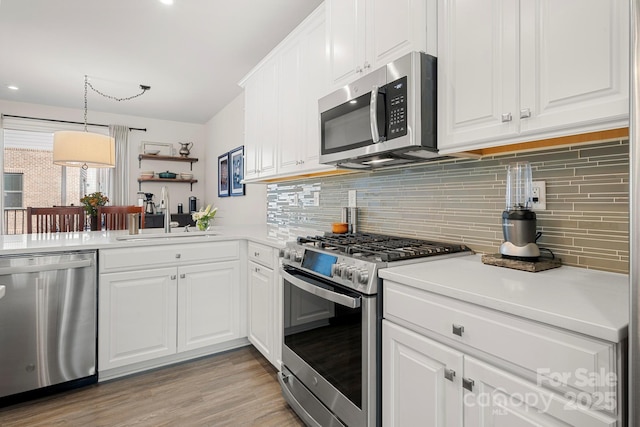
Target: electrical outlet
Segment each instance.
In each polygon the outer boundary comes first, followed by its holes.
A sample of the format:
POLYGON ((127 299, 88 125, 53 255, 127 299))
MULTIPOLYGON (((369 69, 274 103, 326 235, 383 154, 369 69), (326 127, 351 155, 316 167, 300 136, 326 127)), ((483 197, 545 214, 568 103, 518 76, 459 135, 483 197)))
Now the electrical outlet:
POLYGON ((356 195, 356 190, 349 190, 348 193, 348 207, 356 207, 356 199, 357 193, 356 195))
POLYGON ((313 193, 313 206, 319 206, 320 196, 320 195, 319 191, 317 191, 313 193))
POLYGON ((546 181, 532 181, 532 210, 537 211, 546 210, 546 181))

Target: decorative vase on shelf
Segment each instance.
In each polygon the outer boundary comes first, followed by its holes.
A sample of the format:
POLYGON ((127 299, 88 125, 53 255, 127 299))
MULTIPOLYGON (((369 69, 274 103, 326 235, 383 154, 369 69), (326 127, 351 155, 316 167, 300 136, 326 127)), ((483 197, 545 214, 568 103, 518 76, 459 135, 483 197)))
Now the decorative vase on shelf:
POLYGON ((97 215, 91 215, 89 216, 90 222, 90 230, 93 231, 98 231, 99 228, 98 227, 99 224, 98 217, 97 215))

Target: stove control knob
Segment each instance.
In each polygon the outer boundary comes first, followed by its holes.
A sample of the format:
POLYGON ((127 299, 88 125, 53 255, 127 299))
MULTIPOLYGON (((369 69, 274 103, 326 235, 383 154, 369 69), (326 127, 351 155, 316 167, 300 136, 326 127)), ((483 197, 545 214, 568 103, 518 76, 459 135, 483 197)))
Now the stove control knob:
POLYGON ((290 257, 290 250, 289 248, 285 248, 281 250, 280 255, 281 257, 285 259, 289 259, 290 257))
POLYGON ((345 280, 352 280, 353 274, 356 269, 356 267, 354 266, 348 266, 344 269, 343 269, 341 277, 345 280))
POLYGON ((331 276, 334 277, 341 277, 344 269, 346 265, 343 263, 337 263, 332 265, 331 270, 331 276))
POLYGON ((356 270, 356 271, 353 278, 353 282, 356 284, 360 284, 364 285, 368 283, 369 277, 368 271, 365 269, 358 269, 360 270, 356 270))
POLYGON ((296 251, 291 251, 290 258, 292 260, 295 262, 301 262, 302 258, 302 254, 300 252, 296 251))

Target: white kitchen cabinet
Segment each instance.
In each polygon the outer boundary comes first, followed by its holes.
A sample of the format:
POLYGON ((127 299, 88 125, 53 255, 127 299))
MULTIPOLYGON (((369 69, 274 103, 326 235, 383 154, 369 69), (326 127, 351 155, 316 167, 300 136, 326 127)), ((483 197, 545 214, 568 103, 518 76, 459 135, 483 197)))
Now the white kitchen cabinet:
POLYGON ((239 343, 246 333, 246 310, 243 302, 246 297, 240 272, 240 244, 237 240, 220 242, 168 245, 149 247, 106 249, 99 252, 100 267, 99 284, 99 324, 98 347, 100 373, 117 370, 117 375, 133 372, 143 369, 203 355, 226 349, 229 343, 239 343))
POLYGON ((245 91, 245 180, 249 182, 331 170, 336 168, 319 164, 319 131, 317 102, 329 89, 325 51, 325 5, 321 5, 311 14, 259 64, 240 82, 245 91))
POLYGON ((239 270, 240 266, 238 261, 231 261, 202 265, 195 265, 178 268, 178 316, 177 351, 181 352, 200 348, 225 342, 241 336, 239 317, 241 304, 240 297, 240 277, 239 270))
POLYGON ((586 336, 390 281, 384 280, 383 360, 383 426, 425 425, 505 426, 532 425, 612 426, 621 423, 621 384, 609 378, 621 375, 621 345, 586 336))
POLYGON ((281 287, 278 280, 277 266, 278 264, 277 251, 270 247, 249 241, 248 246, 248 320, 248 339, 271 363, 279 369, 281 364, 282 330, 282 296, 281 287))
POLYGON ((278 138, 278 117, 279 109, 278 85, 279 63, 275 58, 264 63, 245 83, 245 143, 244 147, 245 159, 245 180, 267 177, 276 173, 276 146, 278 138))
POLYGON ((471 2, 456 0, 439 0, 438 40, 439 44, 438 72, 439 150, 443 154, 622 127, 628 126, 628 3, 617 0, 522 1, 484 0, 471 2))
POLYGON ((437 56, 437 23, 436 0, 327 0, 327 49, 332 87, 339 87, 349 83, 363 75, 392 61, 412 51, 421 51, 437 56))
POLYGON ((319 124, 318 99, 326 94, 329 90, 325 52, 326 29, 323 8, 317 10, 304 22, 295 37, 286 41, 280 49, 278 56, 280 60, 280 110, 278 160, 277 171, 278 175, 292 175, 317 171, 334 169, 333 167, 319 164, 320 131, 319 124))
POLYGON ((383 426, 410 426, 457 427, 462 426, 462 399, 461 390, 463 354, 437 342, 384 320, 382 332, 383 336, 382 361, 382 379, 383 389, 382 402, 383 426))
POLYGON ((99 289, 99 370, 109 369, 176 353, 176 324, 177 284, 175 266, 150 270, 104 274, 100 276, 99 289))
POLYGON ((464 387, 464 425, 471 427, 526 426, 555 426, 600 427, 620 425, 611 417, 597 412, 584 409, 587 405, 579 402, 572 398, 568 398, 538 386, 535 382, 527 381, 502 369, 466 355, 464 361, 464 375, 466 383, 464 387))

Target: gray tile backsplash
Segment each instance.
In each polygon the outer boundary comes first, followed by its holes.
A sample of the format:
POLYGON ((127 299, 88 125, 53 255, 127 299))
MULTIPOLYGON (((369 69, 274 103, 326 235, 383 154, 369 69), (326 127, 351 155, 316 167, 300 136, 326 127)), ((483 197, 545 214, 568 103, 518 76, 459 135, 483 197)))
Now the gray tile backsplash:
POLYGON ((356 189, 360 231, 461 242, 480 253, 497 253, 502 240, 501 213, 504 208, 506 165, 514 161, 530 161, 534 180, 546 180, 547 210, 538 212, 538 230, 543 233, 538 242, 540 247, 550 249, 568 265, 628 273, 628 208, 629 174, 628 141, 624 140, 539 151, 474 159, 447 160, 406 168, 309 179, 267 185, 267 223, 280 227, 297 227, 329 231, 332 223, 340 221, 342 207, 348 204, 347 190, 356 189), (319 206, 314 206, 314 192, 319 192, 319 206))

